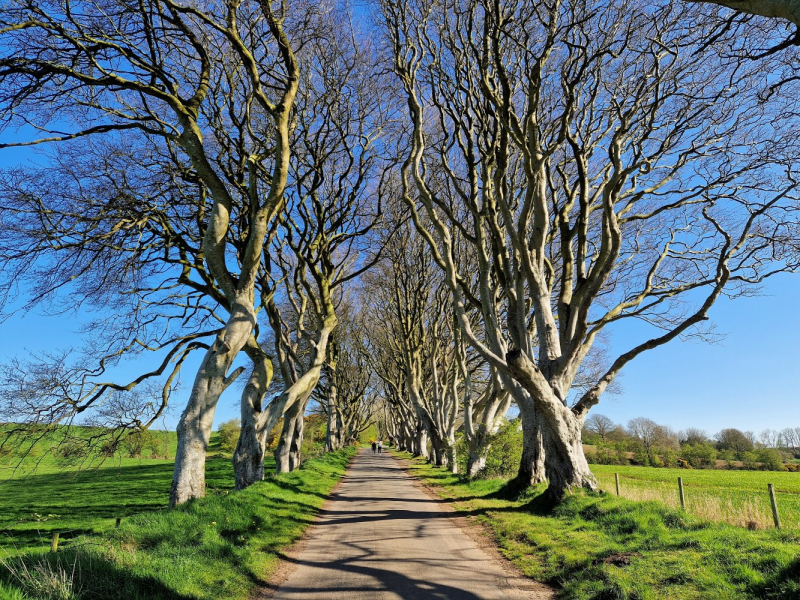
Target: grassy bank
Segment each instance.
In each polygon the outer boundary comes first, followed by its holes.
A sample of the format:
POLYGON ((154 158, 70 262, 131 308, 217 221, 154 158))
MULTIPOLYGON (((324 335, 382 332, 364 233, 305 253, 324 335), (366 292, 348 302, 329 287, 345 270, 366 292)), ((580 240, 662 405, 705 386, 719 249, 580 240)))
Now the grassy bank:
POLYGON ((635 600, 714 598, 720 600, 753 598, 782 599, 800 597, 800 530, 766 530, 752 531, 720 523, 711 523, 655 502, 638 502, 605 494, 574 494, 556 508, 544 506, 536 495, 542 490, 531 490, 520 498, 509 498, 504 492, 505 481, 497 479, 470 482, 402 453, 411 463, 411 471, 443 497, 451 500, 456 509, 477 519, 492 530, 502 552, 528 576, 559 586, 561 598, 588 600, 628 599, 635 600))
MULTIPOLYGON (((47 551, 53 532, 59 531, 65 548, 81 534, 101 534, 113 529, 117 518, 125 520, 132 515, 148 511, 166 509, 168 502, 174 460, 159 458, 133 458, 117 456, 77 464, 59 459, 47 451, 40 451, 22 461, 13 455, 0 458, 0 557, 47 551)), ((213 434, 207 466, 207 481, 210 493, 222 493, 233 489, 233 474, 230 456, 219 454, 217 435, 213 434)), ((170 438, 174 447, 174 433, 158 432, 170 438)))
POLYGON ((298 539, 344 472, 355 449, 350 448, 304 463, 302 468, 294 473, 271 477, 241 492, 233 492, 220 488, 207 498, 191 502, 176 509, 145 512, 124 519, 120 529, 107 528, 100 534, 77 536, 58 554, 34 552, 5 560, 7 568, 2 569, 2 579, 13 588, 23 588, 30 597, 97 599, 125 598, 129 600, 247 598, 252 590, 263 583, 277 564, 277 553, 298 539), (39 572, 25 585, 26 573, 39 572))

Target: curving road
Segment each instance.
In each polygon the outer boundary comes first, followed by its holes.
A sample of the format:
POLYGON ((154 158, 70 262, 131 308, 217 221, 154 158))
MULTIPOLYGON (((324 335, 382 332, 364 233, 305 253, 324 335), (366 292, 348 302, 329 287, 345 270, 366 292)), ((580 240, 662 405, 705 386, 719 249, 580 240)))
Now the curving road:
POLYGON ((296 557, 288 559, 295 569, 271 597, 275 600, 500 600, 544 599, 554 597, 549 589, 507 572, 503 566, 484 551, 439 507, 442 501, 433 499, 415 486, 398 461, 389 454, 375 455, 369 449, 361 451, 316 521, 305 545, 296 557))

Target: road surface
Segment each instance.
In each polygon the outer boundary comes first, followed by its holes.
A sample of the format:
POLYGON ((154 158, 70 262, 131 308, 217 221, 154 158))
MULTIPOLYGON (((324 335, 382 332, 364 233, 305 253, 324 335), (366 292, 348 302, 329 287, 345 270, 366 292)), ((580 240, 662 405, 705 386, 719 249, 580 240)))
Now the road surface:
POLYGON ((375 455, 368 449, 359 453, 336 491, 327 502, 299 553, 290 562, 289 569, 295 568, 271 597, 275 600, 541 600, 552 598, 551 590, 508 572, 500 561, 483 550, 452 520, 452 514, 441 510, 442 501, 433 499, 413 484, 413 480, 402 468, 400 462, 389 454, 375 455))

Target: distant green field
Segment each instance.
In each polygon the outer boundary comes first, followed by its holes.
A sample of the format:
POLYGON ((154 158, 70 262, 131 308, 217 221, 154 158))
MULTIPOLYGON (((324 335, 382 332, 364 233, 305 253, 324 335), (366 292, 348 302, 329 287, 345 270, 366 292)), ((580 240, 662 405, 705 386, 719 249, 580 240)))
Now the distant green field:
POLYGON ((772 527, 773 523, 767 487, 769 483, 774 485, 782 526, 788 528, 800 528, 800 473, 757 471, 705 470, 671 469, 630 466, 592 465, 592 469, 602 489, 615 494, 614 472, 620 474, 621 496, 636 500, 658 500, 672 507, 679 506, 677 479, 683 477, 687 511, 700 517, 742 526, 772 527))
MULTIPOLYGON (((0 557, 47 550, 54 531, 60 532, 62 547, 68 547, 71 539, 85 533, 102 533, 114 528, 116 519, 147 511, 160 510, 167 508, 173 469, 173 459, 133 458, 110 457, 98 464, 79 467, 62 462, 47 453, 32 457, 20 466, 17 458, 6 456, 0 463, 0 557)), ((207 482, 211 493, 222 493, 233 488, 233 473, 230 458, 216 452, 216 433, 212 436, 211 453, 207 466, 207 482)), ((171 433, 172 453, 174 457, 174 433, 171 433)))

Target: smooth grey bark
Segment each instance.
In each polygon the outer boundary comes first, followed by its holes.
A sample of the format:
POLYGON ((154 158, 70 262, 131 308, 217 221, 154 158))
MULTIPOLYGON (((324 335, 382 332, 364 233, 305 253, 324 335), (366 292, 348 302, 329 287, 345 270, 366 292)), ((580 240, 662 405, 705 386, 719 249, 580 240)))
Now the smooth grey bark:
POLYGON ((526 389, 509 376, 501 374, 499 378, 516 402, 519 409, 523 435, 522 454, 518 473, 514 480, 516 485, 524 487, 541 483, 545 481, 546 465, 546 449, 543 443, 543 430, 544 424, 535 403, 526 389))
POLYGON ((243 489, 264 478, 264 459, 266 431, 260 431, 264 426, 259 424, 259 416, 262 412, 262 404, 272 378, 272 364, 269 358, 252 337, 245 349, 253 362, 253 368, 247 384, 243 390, 240 404, 241 424, 241 432, 233 458, 235 481, 235 490, 243 489))
POLYGON ((738 11, 759 16, 785 19, 800 27, 800 0, 685 0, 691 3, 703 3, 719 5, 738 11))
POLYGON ((331 354, 331 359, 328 363, 328 373, 329 385, 327 403, 327 420, 326 443, 326 451, 334 451, 343 447, 344 443, 344 425, 339 405, 339 390, 336 375, 336 371, 338 364, 336 349, 332 349, 331 354))
POLYGON ((298 421, 302 421, 304 416, 305 402, 296 402, 284 415, 284 420, 282 430, 274 453, 277 473, 287 473, 291 471, 293 461, 292 456, 294 439, 295 433, 298 427, 298 421))
MULTIPOLYGON (((504 388, 496 369, 491 368, 491 379, 480 399, 473 401, 471 397, 471 384, 467 381, 465 387, 464 412, 464 430, 467 446, 468 457, 466 470, 468 477, 475 478, 485 466, 486 460, 491 447, 492 436, 496 434, 511 405, 512 397, 508 390, 504 388)), ((466 372, 466 363, 462 360, 462 370, 466 372)))
POLYGON ((476 478, 485 467, 488 454, 489 444, 485 437, 475 441, 477 442, 468 449, 467 476, 470 478, 476 478))
POLYGON ((591 491, 597 490, 597 482, 590 470, 584 454, 581 437, 582 433, 583 417, 577 415, 554 393, 549 385, 541 385, 537 380, 542 375, 521 352, 513 351, 507 354, 508 363, 520 385, 515 390, 514 394, 518 404, 523 427, 523 452, 517 484, 528 485, 544 482, 545 475, 548 482, 547 495, 558 501, 569 489, 581 488, 591 491), (531 394, 539 394, 534 399, 531 394), (530 394, 526 399, 525 393, 530 394))
POLYGON ((294 420, 294 428, 292 432, 291 441, 288 454, 289 460, 288 464, 289 472, 296 470, 300 466, 302 459, 302 446, 305 420, 304 416, 308 401, 307 399, 299 414, 294 420))
POLYGON ((427 460, 429 459, 428 442, 428 432, 425 426, 421 422, 417 422, 415 435, 413 441, 413 456, 421 456, 427 460))
MULTIPOLYGON (((542 424, 536 412, 531 406, 524 410, 520 407, 520 417, 522 425, 523 441, 523 446, 519 469, 514 481, 515 485, 522 488, 541 483, 545 480, 546 465, 545 461, 546 451, 543 441, 543 431, 542 424)), ((548 455, 547 460, 551 460, 548 455)))
MULTIPOLYGON (((280 21, 268 7, 262 7, 272 34, 281 48, 281 56, 288 74, 280 103, 273 107, 269 102, 261 102, 274 121, 274 161, 268 193, 263 203, 255 201, 250 208, 251 222, 238 276, 234 277, 229 271, 226 260, 225 239, 229 232, 232 201, 220 176, 212 169, 202 149, 203 134, 195 120, 186 121, 179 139, 201 177, 210 189, 214 202, 202 244, 208 269, 220 286, 229 303, 229 318, 212 348, 208 351, 195 380, 189 401, 178 425, 178 444, 170 498, 170 507, 205 494, 205 458, 215 410, 220 394, 244 369, 239 369, 228 377, 227 372, 236 356, 249 340, 256 325, 255 284, 262 261, 263 246, 269 224, 283 208, 290 156, 289 131, 291 114, 299 84, 298 65, 280 21)), ((250 170, 249 187, 251 198, 258 198, 258 179, 256 169, 253 163, 250 170)))
POLYGON ((205 471, 206 453, 211 433, 216 406, 221 394, 245 369, 240 368, 228 375, 231 364, 251 334, 255 321, 252 300, 243 299, 234 305, 227 323, 205 355, 196 376, 188 402, 177 427, 178 442, 170 495, 170 507, 198 497, 205 496, 205 471))

